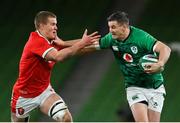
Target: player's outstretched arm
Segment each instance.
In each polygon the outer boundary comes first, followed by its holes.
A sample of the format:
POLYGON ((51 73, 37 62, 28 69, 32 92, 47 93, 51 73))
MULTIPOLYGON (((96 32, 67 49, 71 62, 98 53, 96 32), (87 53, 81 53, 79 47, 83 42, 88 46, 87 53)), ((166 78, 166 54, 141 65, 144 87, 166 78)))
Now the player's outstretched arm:
POLYGON ((81 40, 75 43, 73 43, 75 44, 71 46, 63 49, 59 51, 58 51, 54 49, 50 50, 45 56, 45 59, 49 61, 49 60, 52 61, 62 61, 66 58, 70 56, 74 55, 80 50, 87 46, 91 45, 92 44, 101 37, 99 36, 101 35, 97 35, 97 33, 93 33, 89 35, 87 35, 87 31, 86 29, 83 35, 81 40))
POLYGON ((72 40, 64 41, 58 37, 56 37, 56 39, 52 41, 52 45, 53 44, 62 48, 70 47, 71 46, 80 41, 82 39, 76 39, 72 40))
POLYGON ((75 54, 79 55, 83 55, 87 53, 89 53, 100 50, 99 39, 95 39, 97 40, 92 44, 83 48, 83 49, 80 50, 75 54))
MULTIPOLYGON (((55 40, 52 41, 53 44, 62 48, 70 47, 71 46, 80 41, 82 40, 80 39, 67 40, 65 41, 61 39, 57 36, 55 40)), ((99 33, 97 31, 93 33, 88 36, 96 35, 99 33)))
MULTIPOLYGON (((82 39, 75 39, 71 40, 67 40, 63 42, 65 42, 65 46, 71 46, 80 41, 82 39)), ((98 35, 98 32, 96 31, 89 35, 90 37, 94 35, 98 35)), ((93 43, 95 41, 94 39, 93 43)))

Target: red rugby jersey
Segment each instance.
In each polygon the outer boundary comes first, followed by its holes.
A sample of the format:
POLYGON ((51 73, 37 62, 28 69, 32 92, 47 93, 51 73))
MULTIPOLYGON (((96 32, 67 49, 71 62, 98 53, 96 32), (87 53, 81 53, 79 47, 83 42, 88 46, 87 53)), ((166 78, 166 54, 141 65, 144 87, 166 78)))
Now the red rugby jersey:
POLYGON ((43 37, 40 33, 36 32, 32 32, 24 48, 19 65, 19 76, 13 88, 13 92, 19 95, 20 96, 27 98, 30 98, 35 97, 41 94, 48 86, 50 82, 50 79, 51 71, 55 63, 56 62, 50 61, 45 61, 45 59, 44 58, 47 53, 54 48, 49 42, 48 40, 43 37))

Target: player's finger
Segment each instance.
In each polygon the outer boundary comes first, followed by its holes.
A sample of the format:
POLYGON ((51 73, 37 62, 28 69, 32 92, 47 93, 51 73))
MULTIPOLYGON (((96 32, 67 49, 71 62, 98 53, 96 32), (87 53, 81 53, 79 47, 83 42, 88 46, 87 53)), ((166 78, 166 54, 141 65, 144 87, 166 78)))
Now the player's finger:
POLYGON ((83 35, 87 35, 88 30, 86 28, 83 35))
POLYGON ((91 43, 97 42, 101 39, 99 38, 93 38, 95 39, 91 39, 91 43))
POLYGON ((150 69, 151 68, 151 64, 147 64, 144 66, 146 69, 150 69))
POLYGON ((96 44, 94 43, 99 41, 99 37, 98 39, 92 39, 91 42, 93 45, 96 45, 97 43, 96 44))
POLYGON ((97 31, 89 35, 91 37, 99 33, 97 31))
POLYGON ((96 39, 98 40, 94 39, 94 40, 97 40, 93 42, 93 45, 98 45, 99 43, 99 39, 96 39))
POLYGON ((100 38, 102 36, 100 35, 97 35, 89 38, 93 39, 100 38))
POLYGON ((55 40, 53 40, 52 39, 51 44, 54 44, 55 42, 55 40))

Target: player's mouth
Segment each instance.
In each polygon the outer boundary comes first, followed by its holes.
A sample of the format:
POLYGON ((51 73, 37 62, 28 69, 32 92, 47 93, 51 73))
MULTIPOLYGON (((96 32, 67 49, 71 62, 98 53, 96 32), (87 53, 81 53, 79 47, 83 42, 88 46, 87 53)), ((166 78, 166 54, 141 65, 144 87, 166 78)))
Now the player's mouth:
POLYGON ((53 33, 56 37, 57 33, 56 30, 55 32, 54 30, 53 33))
POLYGON ((117 35, 114 33, 112 33, 112 36, 115 37, 117 35))
POLYGON ((116 33, 112 32, 111 33, 112 35, 116 35, 116 33))

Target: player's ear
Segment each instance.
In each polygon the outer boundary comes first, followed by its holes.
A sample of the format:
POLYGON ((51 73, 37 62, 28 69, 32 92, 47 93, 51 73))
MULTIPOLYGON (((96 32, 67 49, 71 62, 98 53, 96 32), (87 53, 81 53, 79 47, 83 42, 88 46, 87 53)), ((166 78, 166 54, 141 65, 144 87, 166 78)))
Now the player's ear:
POLYGON ((42 23, 39 24, 39 29, 43 28, 44 24, 42 23))
POLYGON ((123 23, 122 26, 123 28, 127 28, 129 26, 125 23, 123 23))

